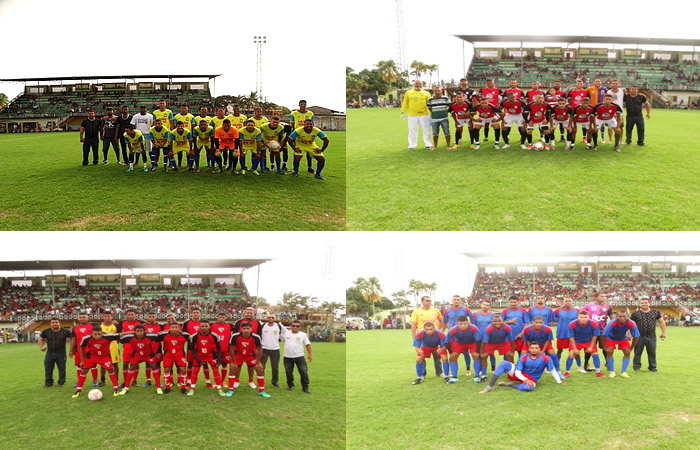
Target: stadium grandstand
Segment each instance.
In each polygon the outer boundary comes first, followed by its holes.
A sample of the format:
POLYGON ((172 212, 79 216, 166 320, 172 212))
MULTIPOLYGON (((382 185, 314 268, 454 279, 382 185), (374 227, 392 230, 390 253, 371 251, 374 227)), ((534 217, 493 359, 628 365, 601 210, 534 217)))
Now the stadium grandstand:
POLYGON ((561 304, 562 297, 570 295, 575 307, 580 307, 592 301, 594 292, 601 292, 607 295, 607 303, 614 307, 636 308, 641 297, 649 297, 652 306, 668 316, 677 320, 686 315, 700 316, 700 252, 584 252, 571 254, 562 253, 544 258, 519 258, 517 263, 512 262, 513 258, 501 258, 485 254, 464 254, 476 261, 478 268, 468 301, 469 307, 478 309, 483 299, 491 302, 493 308, 500 310, 507 307, 510 295, 518 295, 522 306, 532 305, 535 295, 544 295, 550 305, 561 304), (544 259, 548 262, 537 262, 544 259))
POLYGON ((124 105, 129 106, 132 112, 137 112, 140 105, 146 105, 149 112, 158 109, 159 99, 166 99, 168 106, 189 105, 191 111, 198 112, 200 107, 213 107, 215 80, 219 75, 124 75, 121 76, 84 76, 49 78, 0 79, 0 82, 13 82, 25 84, 23 91, 8 103, 6 107, 0 111, 0 133, 66 130, 79 130, 81 121, 86 118, 89 109, 95 109, 97 118, 105 115, 107 106, 115 108, 115 114, 124 105))
POLYGON ((600 78, 603 85, 609 87, 612 80, 620 80, 623 87, 627 88, 634 84, 652 101, 652 107, 698 108, 700 99, 700 72, 696 47, 700 46, 700 40, 687 39, 573 36, 458 35, 460 39, 473 45, 474 55, 467 69, 466 48, 464 54, 464 66, 471 88, 485 88, 487 79, 495 79, 496 87, 507 87, 510 79, 516 79, 520 88, 524 90, 530 89, 532 81, 538 81, 541 89, 551 87, 556 79, 561 81, 562 90, 566 92, 574 87, 577 78, 583 79, 585 85, 592 85, 594 79, 600 78), (507 45, 518 42, 519 46, 507 45))
POLYGON ((110 311, 117 320, 123 320, 127 310, 134 309, 137 319, 146 320, 146 313, 155 312, 158 321, 164 323, 167 316, 173 314, 178 322, 189 318, 191 307, 201 308, 203 318, 214 320, 219 312, 226 312, 228 320, 236 320, 242 317, 246 308, 255 307, 257 318, 264 318, 268 312, 275 312, 283 324, 288 325, 295 319, 301 320, 304 327, 316 333, 327 333, 327 339, 335 336, 329 324, 333 322, 334 311, 343 305, 332 303, 330 308, 287 308, 283 305, 256 305, 257 296, 252 295, 243 279, 245 271, 256 270, 259 284, 259 266, 268 259, 228 259, 224 260, 101 260, 79 261, 0 261, 0 328, 11 331, 12 335, 29 336, 48 327, 50 317, 60 317, 63 326, 72 327, 79 313, 87 313, 90 321, 101 321, 103 312, 110 311))

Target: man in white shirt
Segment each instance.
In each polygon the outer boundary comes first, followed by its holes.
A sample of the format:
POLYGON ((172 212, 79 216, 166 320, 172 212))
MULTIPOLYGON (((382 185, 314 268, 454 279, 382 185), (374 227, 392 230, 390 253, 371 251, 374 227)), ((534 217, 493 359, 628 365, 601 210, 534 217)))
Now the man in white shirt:
MULTIPOLYGON (((138 130, 143 134, 145 154, 142 155, 145 168, 146 166, 146 155, 150 155, 152 161, 154 157, 151 152, 151 138, 150 129, 153 125, 153 116, 149 113, 146 112, 146 105, 140 105, 140 113, 133 116, 131 123, 138 130)), ((138 154, 137 152, 136 157, 136 164, 138 164, 138 154)))
POLYGON ((284 350, 284 364, 288 387, 290 391, 294 389, 294 377, 293 373, 295 364, 300 374, 303 392, 310 394, 309 385, 309 380, 307 366, 307 362, 304 358, 304 347, 306 347, 308 358, 308 362, 311 362, 312 358, 310 341, 305 333, 300 331, 301 323, 297 319, 291 323, 291 331, 288 331, 282 336, 285 343, 284 350))
POLYGON ((262 329, 261 335, 263 351, 261 361, 264 372, 268 358, 271 359, 272 373, 272 378, 271 383, 273 387, 281 388, 278 383, 279 379, 279 370, 280 351, 279 342, 288 330, 280 323, 276 323, 276 317, 274 313, 268 313, 266 317, 267 323, 262 329))
MULTIPOLYGON (((612 80, 612 87, 607 93, 613 96, 613 103, 618 105, 622 110, 621 115, 620 113, 621 122, 619 126, 622 130, 624 127, 624 108, 623 103, 625 92, 624 88, 619 88, 619 80, 612 80)), ((612 134, 613 130, 608 126, 608 134, 610 142, 612 142, 612 134)))

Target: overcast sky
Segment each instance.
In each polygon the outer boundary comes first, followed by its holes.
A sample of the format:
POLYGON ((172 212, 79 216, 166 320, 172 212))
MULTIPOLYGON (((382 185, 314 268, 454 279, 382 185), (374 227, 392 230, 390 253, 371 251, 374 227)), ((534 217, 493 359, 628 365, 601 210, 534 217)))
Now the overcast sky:
MULTIPOLYGON (((463 50, 462 40, 452 35, 567 35, 653 37, 697 39, 698 33, 695 24, 700 8, 699 2, 677 1, 620 0, 613 2, 586 3, 576 2, 539 3, 532 7, 522 1, 502 0, 495 2, 468 2, 457 0, 435 0, 428 2, 403 0, 406 42, 407 64, 414 60, 440 65, 440 78, 446 81, 463 77, 463 54, 467 55, 466 64, 467 69, 473 52, 471 44, 466 43, 463 50), (596 4, 600 6, 597 13, 591 13, 596 4)), ((348 23, 357 25, 352 39, 353 47, 363 50, 348 52, 345 64, 358 72, 365 68, 372 68, 379 60, 392 59, 398 62, 395 4, 395 0, 355 0, 348 14, 348 23)), ((508 43, 494 43, 481 46, 504 47, 508 43)))
MULTIPOLYGON (((339 28, 330 18, 339 17, 333 2, 312 0, 296 3, 280 0, 266 0, 258 3, 236 2, 205 2, 170 0, 166 2, 129 0, 109 1, 65 0, 58 2, 0 0, 0 32, 8 46, 0 71, 0 78, 149 74, 224 74, 216 80, 216 94, 247 95, 256 89, 256 51, 253 35, 267 35, 267 43, 263 48, 263 94, 271 101, 295 110, 300 99, 306 99, 309 106, 317 105, 345 111, 343 52, 337 50, 342 37, 339 28), (175 55, 190 55, 184 59, 175 55), (206 38, 198 37, 204 31, 206 38)), ((12 99, 23 90, 23 84, 0 83, 0 90, 12 99)))

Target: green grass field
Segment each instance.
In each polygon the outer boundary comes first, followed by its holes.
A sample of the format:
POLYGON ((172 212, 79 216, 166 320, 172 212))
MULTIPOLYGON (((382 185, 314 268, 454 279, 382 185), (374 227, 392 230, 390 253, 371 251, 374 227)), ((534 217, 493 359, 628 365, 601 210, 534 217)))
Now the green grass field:
MULTIPOLYGON (((345 172, 345 132, 329 132, 330 146, 325 153, 327 160, 323 173, 327 180, 321 182, 305 171, 297 178, 269 173, 259 178, 251 173, 235 177, 229 172, 214 175, 207 171, 205 157, 201 157, 202 172, 142 172, 142 165, 131 173, 126 173, 126 168, 116 165, 115 155, 110 149, 109 166, 82 166, 82 148, 78 133, 0 135, 0 156, 2 160, 2 175, 0 185, 0 230, 215 230, 341 230, 345 228, 346 189, 345 172)), ((292 167, 290 154, 288 169, 292 167)), ((303 159, 302 170, 307 166, 303 159)))
MULTIPOLYGON (((271 399, 263 399, 245 384, 238 388, 233 398, 223 398, 204 386, 201 372, 195 397, 183 396, 177 391, 164 395, 156 395, 155 388, 134 387, 126 397, 112 397, 110 383, 101 389, 106 396, 99 402, 89 401, 86 395, 72 400, 73 384, 77 378, 72 361, 67 366, 68 379, 65 387, 43 388, 43 356, 36 344, 18 344, 0 345, 0 379, 3 385, 0 394, 3 427, 0 436, 0 448, 37 448, 49 445, 54 448, 332 448, 345 448, 345 345, 330 343, 313 343, 313 359, 309 366, 311 396, 301 392, 297 371, 295 377, 297 388, 293 391, 268 387, 271 399)), ((280 361, 280 385, 287 386, 283 366, 280 361)), ((142 367, 138 382, 143 383, 144 371, 142 367)), ((267 383, 271 370, 268 365, 267 383)))
MULTIPOLYGON (((428 375, 423 385, 410 385, 415 378, 415 359, 410 330, 380 330, 351 332, 348 337, 347 362, 347 448, 521 448, 573 449, 592 448, 630 448, 663 449, 696 448, 700 438, 700 386, 697 382, 700 360, 694 356, 700 341, 700 328, 669 327, 666 340, 657 344, 658 373, 647 372, 645 356, 641 372, 630 372, 631 379, 596 378, 593 373, 583 374, 573 372, 566 385, 557 385, 549 374, 543 375, 535 391, 526 393, 503 387, 483 396, 477 393, 483 386, 467 380, 464 374, 464 360, 460 357, 460 382, 448 386, 434 376, 432 361, 428 361, 428 375)), ((621 352, 615 351, 618 373, 621 362, 621 352)))
MULTIPOLYGON (((418 151, 407 151, 408 122, 399 120, 399 109, 370 109, 348 111, 348 131, 347 224, 349 230, 695 230, 700 222, 700 176, 700 153, 697 149, 700 140, 699 113, 694 111, 653 110, 651 119, 646 121, 646 147, 636 147, 636 130, 631 146, 621 146, 622 153, 615 153, 611 144, 601 144, 597 152, 586 151, 579 138, 575 152, 565 152, 562 144, 554 151, 545 152, 525 151, 514 145, 508 150, 494 150, 494 131, 490 130, 489 141, 478 150, 461 149, 447 152, 442 135, 437 151, 424 151, 420 132, 418 151)), ((519 142, 519 133, 515 130, 511 135, 511 143, 519 142)))

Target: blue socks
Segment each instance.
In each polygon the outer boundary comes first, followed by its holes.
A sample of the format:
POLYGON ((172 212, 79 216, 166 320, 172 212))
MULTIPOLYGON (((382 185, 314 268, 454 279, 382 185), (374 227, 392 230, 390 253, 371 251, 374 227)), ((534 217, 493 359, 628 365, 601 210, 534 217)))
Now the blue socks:
POLYGON ((474 374, 476 378, 477 376, 478 378, 481 367, 481 363, 479 358, 478 358, 474 360, 474 369, 475 373, 474 374))
POLYGON ((193 168, 193 164, 194 160, 193 158, 188 158, 188 166, 189 168, 193 168))
POLYGON ((200 155, 201 154, 197 153, 195 155, 195 160, 196 168, 199 169, 200 159, 200 155))
POLYGON ((416 363, 415 368, 416 366, 416 371, 418 379, 423 377, 423 364, 421 363, 416 363))
POLYGON ((505 373, 509 372, 511 369, 513 364, 507 361, 502 361, 498 366, 493 373, 493 375, 499 376, 499 377, 505 373))
POLYGON ((572 366, 574 359, 572 358, 567 358, 566 365, 566 372, 570 372, 570 370, 572 366))
POLYGON ((491 367, 496 367, 496 360, 495 355, 491 355, 490 358, 491 367))
POLYGON ((623 358, 622 362, 622 366, 621 373, 627 372, 626 371, 627 369, 630 361, 631 360, 623 358))
POLYGON ((295 174, 299 172, 299 169, 300 161, 294 160, 293 165, 295 174))
POLYGON ((325 165, 325 161, 324 163, 318 162, 317 165, 316 173, 315 175, 319 176, 322 170, 325 165))
POLYGON ((448 362, 443 362, 442 364, 443 370, 443 374, 446 376, 444 377, 449 377, 450 371, 450 363, 448 362))
POLYGON ((614 372, 614 358, 607 358, 606 360, 608 364, 608 368, 610 372, 614 372))
POLYGON ((456 362, 452 363, 450 363, 451 371, 453 379, 458 377, 458 363, 456 362))
POLYGON ((257 170, 259 161, 255 158, 253 158, 252 161, 252 169, 253 171, 257 170))
MULTIPOLYGON (((580 357, 576 357, 575 360, 577 364, 578 367, 581 367, 581 361, 580 357)), ((597 356, 596 354, 595 356, 597 356)))
POLYGON ((594 364, 594 366, 599 372, 600 368, 600 359, 598 354, 593 354, 592 357, 594 364))
POLYGON ((282 170, 281 161, 281 160, 280 156, 276 156, 275 159, 277 170, 282 170))
POLYGON ((470 354, 468 351, 464 353, 463 352, 464 358, 466 365, 467 371, 470 367, 470 363, 471 359, 470 358, 470 354))

